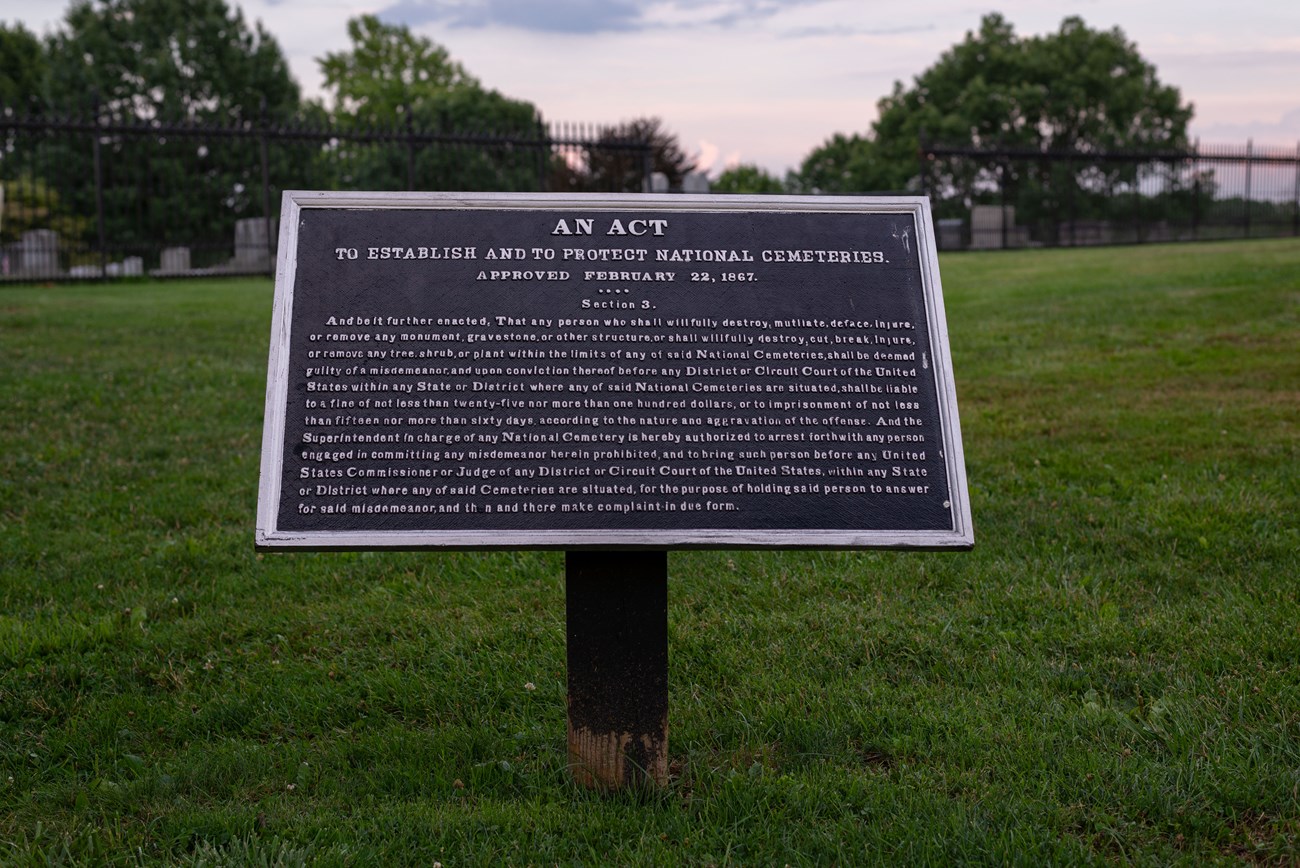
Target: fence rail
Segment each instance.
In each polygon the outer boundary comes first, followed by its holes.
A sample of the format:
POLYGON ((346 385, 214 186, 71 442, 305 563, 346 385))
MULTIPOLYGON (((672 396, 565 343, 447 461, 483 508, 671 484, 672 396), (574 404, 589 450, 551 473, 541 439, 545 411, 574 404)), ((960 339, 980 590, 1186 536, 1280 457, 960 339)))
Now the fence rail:
POLYGON ((524 192, 548 190, 614 192, 642 190, 650 184, 653 150, 649 142, 624 137, 618 128, 575 124, 542 125, 512 131, 423 129, 410 122, 391 128, 363 128, 302 124, 247 123, 235 126, 160 122, 95 114, 84 117, 28 115, 0 106, 0 281, 95 279, 152 274, 174 276, 270 273, 275 262, 279 195, 285 189, 438 190, 524 192))
POLYGON ((940 249, 988 249, 1045 246, 1074 246, 1300 235, 1300 150, 1255 147, 1199 146, 1187 151, 1050 151, 921 143, 919 175, 923 191, 930 195, 940 249))
MULTIPOLYGON (((623 192, 649 189, 653 162, 652 143, 623 137, 618 128, 576 124, 542 125, 512 131, 423 129, 410 122, 385 129, 263 122, 226 126, 121 118, 99 111, 83 117, 24 114, 0 105, 0 281, 95 279, 152 274, 175 276, 269 273, 275 261, 279 194, 286 189, 623 192)), ((930 196, 941 250, 1114 244, 1300 235, 1300 148, 1197 147, 1187 151, 1051 151, 921 143, 920 190, 930 196)))

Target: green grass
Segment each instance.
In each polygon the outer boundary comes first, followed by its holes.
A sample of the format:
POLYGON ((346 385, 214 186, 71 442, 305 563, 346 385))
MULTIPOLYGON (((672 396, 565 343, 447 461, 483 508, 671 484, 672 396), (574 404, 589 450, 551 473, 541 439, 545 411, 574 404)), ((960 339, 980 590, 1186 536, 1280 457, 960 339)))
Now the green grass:
POLYGON ((267 281, 3 288, 0 301, 0 864, 717 864, 1297 862, 1300 845, 1300 241, 962 255, 942 260, 977 539, 974 553, 677 552, 670 557, 671 786, 664 795, 603 797, 573 789, 565 776, 562 554, 254 554, 252 539, 271 289, 267 281))

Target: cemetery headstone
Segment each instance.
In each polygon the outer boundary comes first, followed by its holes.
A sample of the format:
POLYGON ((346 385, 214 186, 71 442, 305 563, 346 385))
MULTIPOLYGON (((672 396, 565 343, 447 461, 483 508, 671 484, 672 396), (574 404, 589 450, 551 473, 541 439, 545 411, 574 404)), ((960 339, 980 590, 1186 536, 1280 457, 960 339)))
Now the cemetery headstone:
POLYGON ((1027 227, 1016 225, 1016 211, 1014 206, 990 205, 974 205, 971 210, 971 249, 997 249, 1026 246, 1028 242, 1027 227))
POLYGON ((938 242, 938 247, 941 251, 946 250, 957 250, 962 248, 963 244, 962 233, 964 222, 961 218, 947 218, 937 220, 938 242))
POLYGON ((682 187, 682 192, 689 194, 706 194, 710 192, 710 185, 707 174, 703 172, 691 172, 684 177, 682 187))
POLYGON ((236 270, 245 271, 258 271, 269 270, 271 263, 271 247, 270 240, 276 230, 276 221, 258 217, 237 220, 235 227, 235 256, 231 266, 236 270))
POLYGON ((189 247, 181 246, 163 248, 160 255, 160 263, 159 274, 177 274, 191 271, 191 252, 189 247))
POLYGON ((59 239, 57 231, 46 229, 35 229, 22 232, 18 245, 19 273, 31 276, 55 276, 60 272, 58 259, 59 239))

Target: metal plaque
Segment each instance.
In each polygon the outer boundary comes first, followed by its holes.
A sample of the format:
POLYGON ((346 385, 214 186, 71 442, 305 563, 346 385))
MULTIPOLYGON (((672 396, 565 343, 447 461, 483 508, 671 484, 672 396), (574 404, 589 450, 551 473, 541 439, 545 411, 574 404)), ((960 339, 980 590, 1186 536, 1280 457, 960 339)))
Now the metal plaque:
POLYGON ((933 229, 925 198, 286 192, 283 201, 269 366, 256 540, 260 548, 969 548, 973 535, 933 229))

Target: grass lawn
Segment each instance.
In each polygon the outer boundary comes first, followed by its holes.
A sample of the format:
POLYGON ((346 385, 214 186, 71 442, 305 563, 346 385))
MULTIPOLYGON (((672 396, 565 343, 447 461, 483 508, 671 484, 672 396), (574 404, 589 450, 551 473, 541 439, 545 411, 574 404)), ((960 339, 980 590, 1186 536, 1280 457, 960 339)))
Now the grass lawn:
POLYGON ((373 865, 557 864, 1175 863, 1300 861, 1300 240, 964 255, 941 260, 978 545, 973 553, 705 552, 670 555, 670 789, 661 795, 603 797, 574 789, 565 771, 563 554, 254 554, 252 541, 272 286, 266 280, 0 288, 0 864, 373 865))

